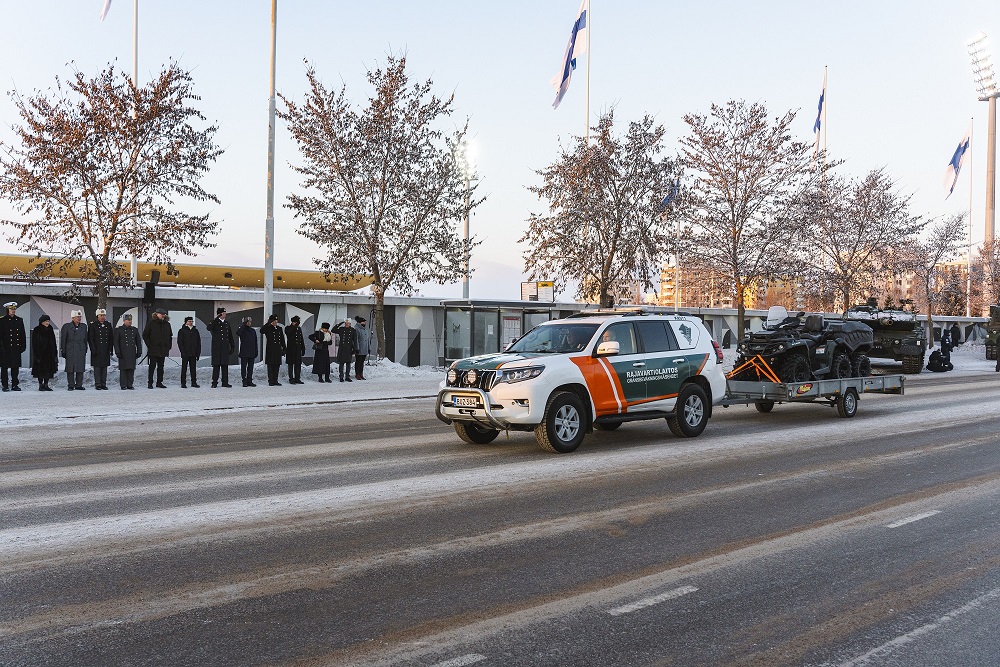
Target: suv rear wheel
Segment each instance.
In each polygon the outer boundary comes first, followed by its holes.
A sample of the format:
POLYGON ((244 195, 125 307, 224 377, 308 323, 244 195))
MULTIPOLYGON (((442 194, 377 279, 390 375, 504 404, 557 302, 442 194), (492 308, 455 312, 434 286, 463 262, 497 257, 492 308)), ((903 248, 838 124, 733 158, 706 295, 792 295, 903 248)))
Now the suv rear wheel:
POLYGON ((534 430, 537 442, 543 449, 556 453, 570 453, 579 447, 585 435, 586 426, 583 401, 575 394, 571 392, 557 392, 549 400, 542 422, 534 430))
POLYGON ((707 408, 708 400, 705 391, 697 384, 691 382, 682 386, 675 405, 675 414, 667 418, 669 428, 674 435, 680 437, 694 437, 702 433, 707 424, 708 416, 707 408))

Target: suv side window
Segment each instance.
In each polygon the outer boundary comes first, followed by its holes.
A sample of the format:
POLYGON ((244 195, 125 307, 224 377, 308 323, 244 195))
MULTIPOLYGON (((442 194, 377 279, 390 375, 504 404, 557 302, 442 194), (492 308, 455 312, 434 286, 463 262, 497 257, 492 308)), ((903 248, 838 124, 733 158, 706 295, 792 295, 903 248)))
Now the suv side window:
POLYGON ((611 325, 602 333, 600 341, 597 343, 613 340, 619 343, 619 355, 635 354, 638 349, 632 324, 627 322, 620 322, 611 325))
POLYGON ((663 321, 642 321, 634 323, 642 342, 644 351, 647 353, 670 351, 678 349, 677 345, 672 333, 663 321))
POLYGON ((700 335, 700 327, 691 321, 685 320, 670 320, 669 322, 679 349, 692 349, 696 347, 698 343, 700 335))

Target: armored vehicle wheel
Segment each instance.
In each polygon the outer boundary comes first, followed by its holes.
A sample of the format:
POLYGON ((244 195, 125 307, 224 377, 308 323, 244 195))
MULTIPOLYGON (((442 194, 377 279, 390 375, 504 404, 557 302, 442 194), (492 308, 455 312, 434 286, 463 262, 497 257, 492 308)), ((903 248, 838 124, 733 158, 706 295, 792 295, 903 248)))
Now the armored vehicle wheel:
POLYGON ((986 351, 986 360, 997 360, 997 346, 993 346, 987 345, 985 349, 986 351))
POLYGON ((782 366, 780 375, 779 376, 782 381, 788 383, 809 381, 811 373, 808 361, 801 354, 793 354, 787 358, 782 366))
POLYGON ((622 422, 609 422, 607 423, 598 423, 594 424, 594 429, 600 431, 613 431, 619 428, 622 424, 622 422))
POLYGON ((763 413, 769 413, 773 410, 775 403, 771 400, 764 401, 759 401, 755 403, 755 407, 758 412, 763 413))
POLYGON ((682 386, 675 405, 675 414, 667 418, 668 425, 674 435, 680 437, 694 437, 702 433, 707 424, 708 416, 708 401, 706 393, 698 384, 689 383, 682 386))
POLYGON ((904 374, 919 374, 924 366, 924 359, 923 355, 910 355, 902 357, 902 370, 904 374))
POLYGON ((834 355, 829 377, 835 379, 841 379, 851 377, 852 371, 850 359, 846 354, 838 353, 834 355))
POLYGON ((537 442, 543 449, 556 453, 569 453, 577 449, 585 436, 585 427, 584 406, 582 401, 576 394, 569 392, 558 392, 551 397, 544 414, 543 421, 534 430, 537 442))
POLYGON ((465 442, 471 444, 487 444, 496 439, 500 432, 499 430, 489 428, 478 424, 474 422, 459 422, 457 421, 452 423, 458 436, 465 442))
POLYGON ((836 403, 839 415, 845 418, 851 418, 855 416, 858 406, 858 397, 856 392, 853 388, 849 388, 845 393, 837 398, 836 403))
POLYGON ((863 354, 857 354, 851 359, 852 367, 852 375, 855 377, 868 377, 872 375, 872 371, 871 362, 868 356, 863 354))

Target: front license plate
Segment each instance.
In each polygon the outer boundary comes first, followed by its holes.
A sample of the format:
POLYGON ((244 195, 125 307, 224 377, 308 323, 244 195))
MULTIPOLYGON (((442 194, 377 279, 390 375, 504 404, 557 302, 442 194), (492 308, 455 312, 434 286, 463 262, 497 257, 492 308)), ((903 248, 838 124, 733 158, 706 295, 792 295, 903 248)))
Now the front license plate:
POLYGON ((453 405, 457 407, 468 407, 475 408, 479 406, 479 401, 477 397, 469 396, 453 396, 453 405))

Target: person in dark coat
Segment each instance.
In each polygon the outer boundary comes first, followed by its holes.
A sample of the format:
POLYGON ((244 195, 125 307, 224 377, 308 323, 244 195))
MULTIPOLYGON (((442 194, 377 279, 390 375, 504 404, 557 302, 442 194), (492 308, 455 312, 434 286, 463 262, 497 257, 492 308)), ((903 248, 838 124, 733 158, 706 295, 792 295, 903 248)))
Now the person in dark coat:
POLYGON ((331 382, 330 374, 331 372, 331 361, 329 349, 333 342, 333 336, 330 330, 330 324, 325 322, 321 324, 320 329, 312 334, 308 337, 313 343, 313 359, 312 372, 318 376, 318 383, 331 382))
POLYGON ((959 345, 963 342, 961 339, 961 329, 957 323, 957 322, 952 325, 950 333, 952 347, 959 345))
POLYGON ((7 312, 0 320, 0 377, 3 392, 14 391, 21 391, 19 384, 19 372, 22 354, 26 348, 26 332, 23 319, 16 315, 17 302, 9 302, 3 305, 7 312))
POLYGON ((88 325, 87 333, 96 390, 107 390, 107 375, 113 353, 113 328, 110 322, 106 322, 106 309, 98 309, 94 312, 98 320, 88 325))
POLYGON ((285 351, 285 339, 283 331, 277 322, 279 316, 272 314, 265 325, 260 330, 265 343, 264 359, 267 366, 269 386, 282 386, 278 381, 278 376, 285 351))
POLYGON ((181 374, 181 388, 187 388, 186 380, 188 368, 190 371, 192 388, 199 388, 197 381, 197 363, 201 355, 201 336, 195 326, 193 317, 189 316, 185 318, 183 326, 179 330, 177 336, 178 349, 182 359, 181 374))
POLYGON ((241 374, 244 387, 253 387, 257 386, 253 381, 253 370, 255 361, 258 355, 258 345, 257 332, 252 326, 252 320, 249 316, 244 318, 243 322, 237 331, 237 337, 239 341, 239 356, 241 368, 241 374))
POLYGON ((356 326, 355 328, 357 339, 357 347, 355 351, 355 379, 362 380, 367 380, 364 376, 364 367, 365 361, 370 352, 370 337, 365 317, 360 316, 355 317, 356 326))
POLYGON ((84 390, 83 383, 88 345, 87 323, 82 322, 83 310, 71 310, 71 321, 62 327, 60 333, 60 354, 65 360, 65 369, 69 390, 84 390))
POLYGON ((142 339, 138 329, 132 325, 132 317, 129 313, 123 316, 123 324, 115 329, 113 341, 115 353, 118 359, 120 386, 122 390, 134 390, 134 373, 143 352, 142 339))
POLYGON ((285 359, 288 367, 289 384, 304 384, 301 380, 301 372, 302 360, 306 350, 299 316, 293 316, 284 331, 285 335, 285 345, 286 355, 285 359))
POLYGON ((154 380, 154 369, 156 373, 156 388, 167 388, 163 383, 164 371, 164 362, 169 353, 173 343, 173 333, 167 317, 167 312, 161 308, 157 308, 143 330, 142 337, 146 345, 149 366, 148 377, 148 388, 152 389, 154 380))
POLYGON ((49 317, 43 314, 39 318, 39 324, 31 332, 31 375, 38 379, 39 391, 52 391, 49 382, 55 375, 58 369, 58 352, 55 334, 49 317))
POLYGON ((340 325, 334 328, 330 331, 338 336, 338 343, 337 358, 339 369, 339 378, 341 382, 345 382, 345 366, 346 368, 346 382, 352 382, 351 373, 351 367, 357 347, 357 333, 352 326, 351 319, 347 319, 340 325))
POLYGON ((236 347, 231 325, 226 320, 227 312, 224 307, 218 307, 217 316, 207 327, 211 335, 211 362, 213 367, 212 380, 212 387, 217 388, 221 372, 222 386, 226 388, 232 387, 228 380, 229 358, 236 347))

